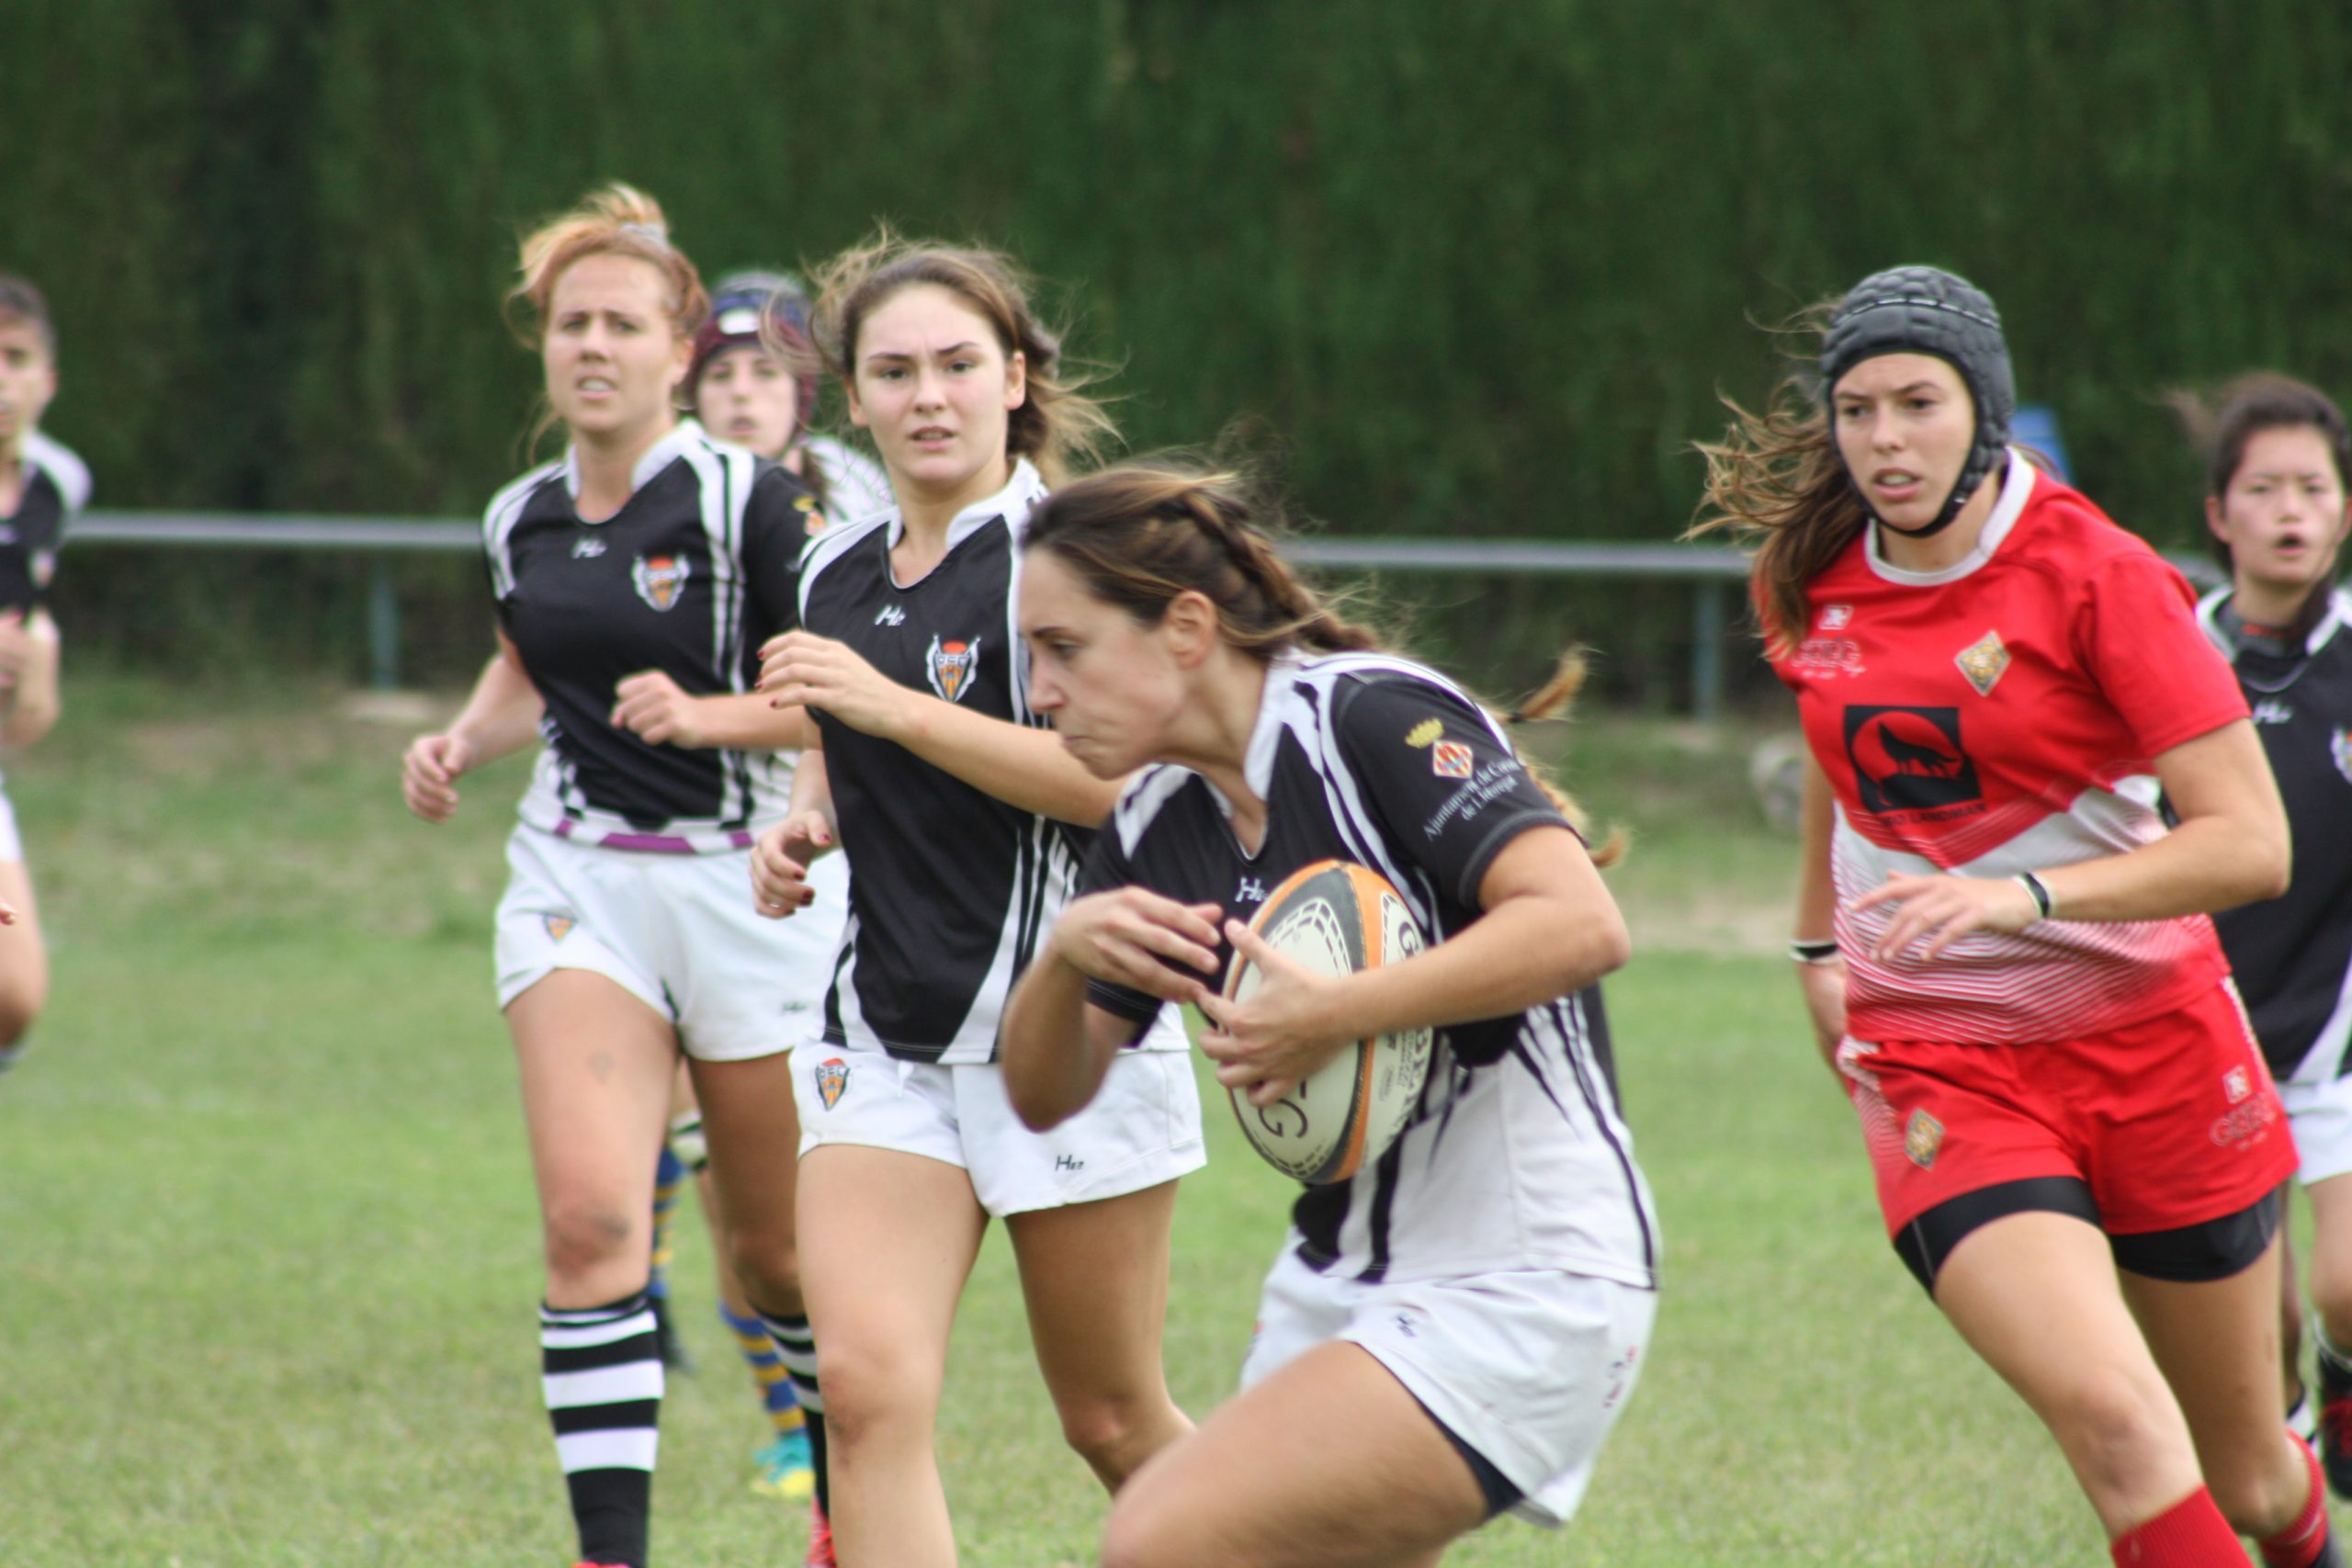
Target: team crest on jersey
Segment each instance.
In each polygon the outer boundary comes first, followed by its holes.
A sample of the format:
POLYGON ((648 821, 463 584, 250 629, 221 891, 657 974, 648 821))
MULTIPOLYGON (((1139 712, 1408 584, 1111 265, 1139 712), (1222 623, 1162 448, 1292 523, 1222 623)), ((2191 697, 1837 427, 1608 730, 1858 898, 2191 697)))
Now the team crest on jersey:
POLYGON ((1959 708, 1854 705, 1845 710, 1845 739, 1862 808, 1874 814, 1947 809, 1982 809, 1982 790, 1975 769, 1962 742, 1961 715, 1959 708))
POLYGON ((817 1089, 825 1108, 830 1111, 836 1105, 844 1091, 850 1069, 846 1063, 838 1057, 828 1059, 816 1066, 814 1073, 817 1089))
POLYGON ((569 913, 558 913, 550 912, 540 915, 543 927, 550 940, 560 942, 576 925, 576 918, 569 913))
POLYGON ((1940 1122, 1923 1109, 1914 1111, 1905 1127, 1905 1148, 1907 1157, 1923 1169, 1931 1168, 1939 1152, 1945 1129, 1940 1122))
POLYGON ((690 572, 690 562, 684 558, 670 556, 640 556, 632 566, 632 581, 639 597, 657 612, 666 612, 676 606, 690 572))
POLYGON ((2222 1084, 2227 1102, 2233 1106, 2245 1100, 2252 1093, 2250 1076, 2245 1066, 2232 1067, 2223 1077, 2222 1084))
POLYGON ((1443 736, 1443 722, 1431 716, 1417 724, 1408 731, 1404 740, 1408 746, 1416 749, 1429 748, 1443 736))
POLYGON ((817 507, 814 498, 806 494, 796 498, 793 505, 803 514, 803 523, 806 534, 812 537, 822 535, 828 527, 827 519, 817 507))
POLYGON ((976 669, 980 639, 942 642, 934 634, 926 656, 926 674, 932 689, 944 699, 952 703, 958 702, 968 690, 976 669))
POLYGON ((1988 630, 1982 638, 1955 656, 1956 664, 1980 695, 1988 695, 2009 666, 2010 657, 1996 630, 1988 630))
POLYGON ((1475 760, 1472 749, 1466 744, 1450 739, 1435 743, 1430 749, 1432 773, 1438 777, 1457 780, 1466 780, 1472 776, 1475 760))
POLYGON ((2352 783, 2352 728, 2338 728, 2330 736, 2330 754, 2339 772, 2348 783, 2352 783))
POLYGON ((1851 604, 1833 604, 1823 608, 1816 623, 1816 629, 1823 632, 1834 632, 1843 629, 1850 624, 1853 616, 1853 610, 1851 604))

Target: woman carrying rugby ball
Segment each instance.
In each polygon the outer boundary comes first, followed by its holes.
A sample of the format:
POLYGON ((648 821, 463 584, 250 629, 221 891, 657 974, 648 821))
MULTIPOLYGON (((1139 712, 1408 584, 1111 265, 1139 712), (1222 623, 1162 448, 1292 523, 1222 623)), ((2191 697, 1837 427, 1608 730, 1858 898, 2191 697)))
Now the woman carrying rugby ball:
POLYGON ((1082 887, 1014 992, 1004 1021, 1006 1087, 1028 1124, 1048 1128, 1087 1105, 1114 1062, 1170 1000, 1199 1005, 1214 1026, 1201 1040, 1225 1084, 1266 1105, 1356 1040, 1434 1024, 1438 1052, 1418 1110, 1386 1154, 1347 1180, 1306 1190, 1264 1292, 1242 1393, 1148 1464, 1117 1496, 1103 1556, 1114 1564, 1430 1562, 1453 1540, 1506 1509, 1551 1526, 1569 1517, 1636 1376, 1655 1311, 1656 1224, 1616 1098, 1597 979, 1624 962, 1627 934, 1580 837, 1494 722, 1458 688, 1333 615, 1290 573, 1256 522, 1265 510, 1238 476, 1159 460, 1109 469, 1041 502, 1026 536, 1020 608, 1035 709, 1051 716, 1066 748, 1099 778, 1132 777, 1089 858, 1082 887), (1278 955, 1245 926, 1259 899, 1299 867, 1334 857, 1376 869, 1403 895, 1434 945, 1412 959, 1342 977, 1317 976, 1278 955), (1213 988, 1235 953, 1261 970, 1261 989, 1238 1007, 1213 988))

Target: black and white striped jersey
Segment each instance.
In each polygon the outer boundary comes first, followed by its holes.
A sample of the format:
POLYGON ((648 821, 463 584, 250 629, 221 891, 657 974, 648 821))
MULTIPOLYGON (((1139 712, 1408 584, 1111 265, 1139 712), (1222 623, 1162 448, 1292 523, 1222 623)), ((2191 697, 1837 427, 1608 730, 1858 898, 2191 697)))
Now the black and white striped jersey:
POLYGON ((797 625, 797 559, 808 538, 808 492, 789 473, 684 421, 639 460, 631 499, 608 520, 588 524, 577 514, 578 469, 572 454, 519 478, 492 499, 483 519, 488 568, 501 623, 546 704, 545 749, 519 811, 526 824, 585 842, 629 850, 706 852, 749 847, 759 826, 781 815, 789 799, 792 755, 650 744, 608 722, 618 681, 639 671, 664 671, 690 695, 746 692, 756 683, 761 642, 797 625))
POLYGON ((15 514, 0 519, 0 611, 28 611, 46 604, 59 553, 73 519, 86 507, 92 491, 89 471, 75 453, 36 430, 22 438, 19 452, 24 475, 21 494, 15 514))
MULTIPOLYGON (((1217 902, 1235 919, 1252 919, 1269 891, 1302 865, 1334 857, 1376 869, 1400 891, 1433 940, 1442 941, 1479 918, 1478 886, 1498 853, 1523 830, 1567 824, 1521 762, 1504 734, 1471 698, 1430 670, 1389 655, 1340 654, 1273 661, 1244 763, 1249 784, 1267 804, 1266 835, 1256 854, 1245 853, 1230 829, 1228 804, 1203 775, 1170 764, 1146 769, 1131 782, 1087 861, 1085 892, 1137 884, 1183 902, 1217 902)), ((1606 1019, 1598 986, 1521 1012, 1441 1030, 1428 1085, 1406 1131, 1377 1162, 1345 1183, 1307 1189, 1293 1210, 1298 1255, 1312 1267, 1371 1280, 1445 1276, 1550 1266, 1646 1288, 1654 1285, 1657 1246, 1651 1203, 1619 1105, 1606 1019)), ((1132 1021, 1153 1017, 1163 1006, 1143 992, 1091 983, 1089 1002, 1132 1021)))
MULTIPOLYGON (((1007 805, 888 741, 866 736, 817 710, 829 780, 850 874, 849 917, 824 1011, 826 1043, 882 1050, 902 1059, 959 1065, 995 1060, 1000 1016, 1011 987, 1070 894, 1090 834, 1007 805)), ((925 577, 902 588, 893 578, 888 554, 904 531, 897 510, 829 530, 811 547, 801 570, 801 623, 810 631, 844 642, 890 680, 998 719, 1042 729, 1047 723, 1027 706, 1027 658, 1015 629, 1020 542, 1030 511, 1046 493, 1035 468, 1023 460, 1004 490, 960 513, 950 525, 947 553, 925 577)), ((1185 1049, 1182 1029, 1164 1025, 1149 1043, 1153 1048, 1185 1049)))
POLYGON ((2227 588, 2207 595, 2199 605, 2199 625, 2233 663, 2286 807, 2292 840, 2290 886, 2281 897, 2219 913, 2212 918, 2265 1055, 2276 1077, 2322 1083, 2352 1072, 2352 595, 2340 588, 2327 594, 2308 625, 2270 633, 2248 627, 2230 609, 2227 588))

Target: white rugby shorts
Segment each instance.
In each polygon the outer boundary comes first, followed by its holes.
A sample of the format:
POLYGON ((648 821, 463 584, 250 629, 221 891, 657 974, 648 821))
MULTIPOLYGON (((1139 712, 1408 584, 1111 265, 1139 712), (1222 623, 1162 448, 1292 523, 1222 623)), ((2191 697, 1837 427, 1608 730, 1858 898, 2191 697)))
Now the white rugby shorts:
POLYGON ((24 852, 13 805, 6 794, 4 785, 0 785, 0 862, 21 863, 24 859, 24 852))
POLYGON ((508 840, 511 880, 496 916, 495 961, 500 1007, 556 969, 585 970, 614 981, 673 1023, 686 1054, 703 1060, 744 1060, 787 1051, 813 1035, 845 915, 847 870, 843 856, 829 854, 811 867, 817 902, 782 921, 755 914, 749 869, 750 851, 680 855, 585 846, 524 825, 508 840))
POLYGON ((2352 1077, 2340 1077, 2314 1082, 2293 1078, 2279 1081, 2276 1087, 2287 1114, 2299 1161, 2298 1178, 2306 1186, 2352 1172, 2352 1077))
POLYGON ((927 1156, 966 1169, 983 1210, 995 1217, 1095 1201, 1147 1190, 1199 1168, 1205 1163, 1199 1100, 1188 1053, 1128 1050, 1114 1062, 1097 1096, 1086 1109, 1046 1133, 1031 1132, 1010 1106, 1000 1066, 990 1063, 947 1066, 898 1060, 882 1052, 811 1043, 797 1054, 793 1077, 802 1133, 801 1154, 829 1143, 880 1148, 927 1156))
POLYGON ((1294 1231, 1261 1290, 1258 1328, 1240 1376, 1245 1390, 1308 1349, 1335 1338, 1358 1344, 1375 1358, 1456 1438, 1488 1461, 1524 1495, 1510 1512, 1547 1528, 1565 1524, 1581 1502, 1604 1440, 1631 1395, 1648 1349, 1656 1311, 1656 1292, 1610 1280, 1546 1269, 1377 1283, 1315 1271, 1298 1258, 1294 1231))

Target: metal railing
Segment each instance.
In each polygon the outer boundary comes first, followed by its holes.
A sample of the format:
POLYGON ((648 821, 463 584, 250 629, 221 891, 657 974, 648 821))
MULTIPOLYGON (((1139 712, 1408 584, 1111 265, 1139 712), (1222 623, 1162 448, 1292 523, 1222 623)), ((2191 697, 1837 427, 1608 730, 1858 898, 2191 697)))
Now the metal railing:
MULTIPOLYGON (((1320 537, 1291 541, 1287 551, 1299 564, 1321 568, 1440 573, 1691 581, 1690 679, 1693 716, 1711 721, 1721 713, 1724 689, 1726 584, 1740 583, 1747 574, 1747 558, 1732 546, 1404 537, 1351 539, 1320 537)), ((401 660, 400 609, 390 573, 381 556, 403 553, 456 553, 481 549, 481 529, 473 523, 437 518, 396 518, 296 514, 93 511, 78 520, 70 537, 74 546, 128 545, 371 552, 368 625, 371 679, 381 689, 399 685, 401 660)), ((2218 580, 2218 569, 2201 558, 2173 557, 2175 563, 2201 586, 2218 580)))

